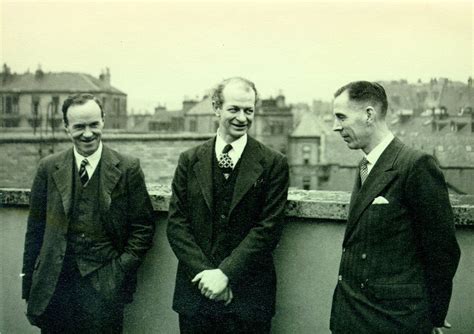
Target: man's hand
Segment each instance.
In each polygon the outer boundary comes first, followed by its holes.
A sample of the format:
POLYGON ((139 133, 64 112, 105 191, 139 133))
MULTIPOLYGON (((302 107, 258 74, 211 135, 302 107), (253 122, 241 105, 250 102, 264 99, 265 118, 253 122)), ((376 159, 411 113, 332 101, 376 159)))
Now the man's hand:
POLYGON ((441 329, 445 328, 450 329, 452 327, 450 323, 448 323, 445 319, 444 322, 443 327, 434 327, 432 331, 432 334, 443 334, 443 330, 441 329))
POLYGON ((223 301, 225 304, 225 306, 229 305, 231 302, 233 298, 233 294, 231 289, 229 285, 223 292, 214 299, 216 301, 223 301))
POLYGON ((192 283, 199 282, 198 287, 202 294, 208 298, 213 300, 219 295, 227 288, 229 280, 227 276, 219 269, 213 269, 211 270, 205 270, 199 273, 193 278, 192 283))

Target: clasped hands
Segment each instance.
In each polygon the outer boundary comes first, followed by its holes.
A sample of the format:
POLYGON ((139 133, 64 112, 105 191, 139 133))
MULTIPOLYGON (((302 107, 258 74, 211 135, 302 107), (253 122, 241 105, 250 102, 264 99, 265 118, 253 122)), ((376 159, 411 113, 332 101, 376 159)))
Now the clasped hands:
POLYGON ((211 300, 218 301, 223 301, 227 306, 231 302, 233 298, 233 294, 231 289, 229 285, 229 280, 227 276, 219 269, 212 269, 210 270, 205 270, 199 273, 192 279, 192 283, 198 283, 198 287, 202 295, 203 295, 211 300))

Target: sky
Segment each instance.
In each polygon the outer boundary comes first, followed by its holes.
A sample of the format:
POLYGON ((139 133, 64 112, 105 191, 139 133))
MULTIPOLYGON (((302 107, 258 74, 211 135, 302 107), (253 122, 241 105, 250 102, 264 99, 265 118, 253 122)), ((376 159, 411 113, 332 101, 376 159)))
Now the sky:
POLYGON ((128 94, 128 109, 135 112, 152 111, 157 104, 166 105, 168 109, 180 109, 183 98, 200 98, 223 79, 234 76, 242 76, 254 81, 262 97, 270 97, 282 92, 289 103, 310 102, 314 99, 331 100, 333 92, 346 83, 355 80, 389 80, 428 81, 433 77, 443 77, 464 82, 473 74, 474 45, 473 40, 474 1, 460 0, 419 1, 397 0, 375 1, 345 0, 300 2, 280 0, 265 0, 243 1, 222 0, 218 2, 200 1, 80 1, 64 0, 60 2, 0 0, 0 63, 5 63, 15 72, 35 71, 40 63, 43 71, 59 72, 63 71, 88 73, 97 77, 106 66, 110 68, 112 85, 128 94))

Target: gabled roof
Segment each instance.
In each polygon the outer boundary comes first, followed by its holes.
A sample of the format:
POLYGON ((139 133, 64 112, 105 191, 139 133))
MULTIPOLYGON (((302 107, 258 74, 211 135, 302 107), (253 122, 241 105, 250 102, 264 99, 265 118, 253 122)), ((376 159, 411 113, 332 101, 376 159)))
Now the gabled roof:
POLYGON ((39 93, 62 92, 72 93, 74 92, 109 93, 125 95, 125 93, 112 86, 106 82, 92 76, 88 74, 71 72, 61 72, 55 73, 49 72, 38 76, 33 73, 17 74, 12 74, 7 77, 2 76, 0 83, 0 92, 35 92, 39 93))
POLYGON ((210 115, 215 116, 212 106, 211 102, 211 98, 207 97, 206 97, 188 110, 185 115, 210 115))
POLYGON ((325 134, 330 130, 322 118, 318 116, 311 112, 305 112, 301 114, 300 121, 295 130, 292 132, 291 137, 320 137, 325 134))

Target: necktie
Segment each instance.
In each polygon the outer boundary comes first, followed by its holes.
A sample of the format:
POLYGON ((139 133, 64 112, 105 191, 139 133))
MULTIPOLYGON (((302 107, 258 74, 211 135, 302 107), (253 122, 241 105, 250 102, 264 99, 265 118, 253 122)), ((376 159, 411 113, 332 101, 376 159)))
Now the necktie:
POLYGON ((361 183, 361 185, 364 183, 368 175, 368 160, 364 157, 359 164, 359 171, 361 183))
POLYGON ((87 183, 89 179, 89 177, 86 169, 86 165, 90 163, 87 161, 89 160, 86 159, 82 160, 79 171, 79 174, 82 185, 85 186, 87 183))
POLYGON ((232 148, 232 144, 227 144, 222 151, 220 155, 218 160, 218 164, 219 168, 221 168, 225 178, 227 179, 232 171, 234 166, 233 162, 231 158, 228 153, 232 148))

